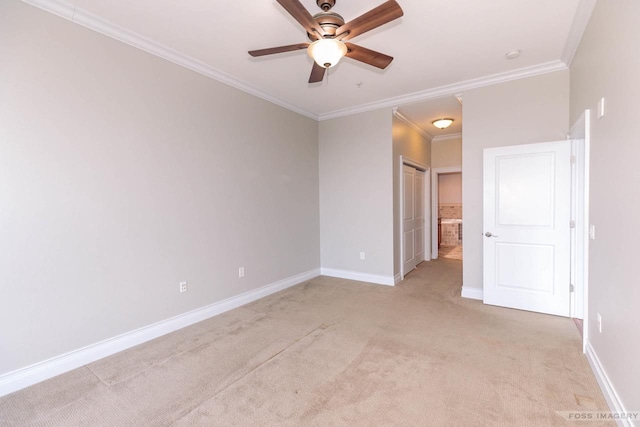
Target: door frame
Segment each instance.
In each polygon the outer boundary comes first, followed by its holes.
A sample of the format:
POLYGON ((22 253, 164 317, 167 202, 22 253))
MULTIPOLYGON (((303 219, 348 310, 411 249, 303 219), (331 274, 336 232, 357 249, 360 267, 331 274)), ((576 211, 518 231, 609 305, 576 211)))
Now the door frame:
MULTIPOLYGON (((433 168, 432 172, 431 183, 431 212, 438 212, 438 192, 439 174, 457 173, 462 173, 462 166, 456 166, 452 167, 433 168)), ((431 259, 438 259, 438 215, 431 215, 431 259)))
POLYGON ((403 166, 407 165, 424 172, 424 186, 423 190, 425 194, 423 196, 424 208, 424 219, 425 223, 423 240, 424 244, 423 252, 425 261, 431 260, 431 251, 427 244, 431 239, 431 229, 425 225, 430 223, 432 218, 431 213, 429 199, 429 193, 431 176, 429 167, 417 161, 405 156, 400 155, 399 180, 400 178, 400 196, 399 200, 400 206, 399 224, 400 230, 400 280, 404 280, 405 273, 404 268, 404 234, 403 229, 404 207, 404 175, 403 166))
POLYGON ((571 304, 570 317, 583 319, 583 352, 586 352, 589 330, 588 289, 589 267, 589 196, 590 152, 590 134, 591 110, 587 109, 573 124, 566 138, 572 140, 572 151, 575 161, 572 165, 572 181, 571 192, 572 214, 571 219, 575 222, 575 226, 572 230, 571 245, 571 281, 574 286, 574 291, 571 296, 571 304))

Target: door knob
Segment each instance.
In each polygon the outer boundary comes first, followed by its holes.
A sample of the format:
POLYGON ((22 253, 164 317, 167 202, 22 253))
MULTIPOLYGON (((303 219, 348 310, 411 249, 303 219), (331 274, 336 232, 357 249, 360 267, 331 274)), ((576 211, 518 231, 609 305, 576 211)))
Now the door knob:
POLYGON ((487 237, 500 237, 496 235, 494 235, 490 232, 486 232, 485 235, 487 237))

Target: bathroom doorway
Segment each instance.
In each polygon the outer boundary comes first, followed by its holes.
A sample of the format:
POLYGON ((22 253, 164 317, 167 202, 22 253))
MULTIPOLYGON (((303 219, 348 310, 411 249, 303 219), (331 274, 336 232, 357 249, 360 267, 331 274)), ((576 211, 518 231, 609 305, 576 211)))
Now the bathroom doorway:
POLYGON ((434 169, 433 184, 433 211, 438 214, 433 216, 437 219, 437 232, 434 233, 434 238, 432 244, 434 248, 434 258, 440 257, 450 259, 462 260, 462 247, 463 243, 462 226, 462 174, 460 168, 442 168, 440 169, 434 169))

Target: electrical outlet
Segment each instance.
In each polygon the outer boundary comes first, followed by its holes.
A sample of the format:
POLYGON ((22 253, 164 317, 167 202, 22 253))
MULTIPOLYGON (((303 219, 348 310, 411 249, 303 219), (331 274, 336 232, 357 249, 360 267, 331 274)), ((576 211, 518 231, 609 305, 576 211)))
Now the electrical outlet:
POLYGON ((239 276, 239 278, 243 278, 245 275, 245 271, 244 267, 240 267, 238 272, 239 276))
POLYGON ((600 313, 597 313, 597 319, 598 329, 599 333, 602 333, 602 317, 600 313))
POLYGON ((185 281, 181 282, 180 281, 179 288, 180 293, 183 293, 187 291, 187 282, 185 281))
POLYGON ((365 260, 365 252, 360 252, 360 260, 365 260))

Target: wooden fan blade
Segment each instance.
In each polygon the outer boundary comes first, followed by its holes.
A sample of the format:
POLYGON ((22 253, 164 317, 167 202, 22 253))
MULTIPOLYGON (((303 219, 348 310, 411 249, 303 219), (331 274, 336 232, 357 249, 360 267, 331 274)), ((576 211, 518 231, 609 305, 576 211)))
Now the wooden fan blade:
POLYGON ((257 50, 250 51, 248 52, 251 56, 256 57, 274 54, 287 52, 292 51, 306 49, 309 45, 309 43, 300 43, 296 44, 276 47, 257 50))
POLYGON ((309 83, 313 83, 320 82, 323 80, 326 69, 325 68, 320 66, 314 61, 313 66, 309 80, 309 83))
POLYGON ((345 43, 348 49, 346 56, 359 61, 376 67, 384 70, 393 60, 393 57, 351 43, 345 43))
POLYGON ((403 16, 403 11, 399 5, 395 0, 388 0, 388 1, 338 28, 336 32, 336 38, 345 41, 364 33, 403 16))
POLYGON ((314 20, 312 16, 300 2, 299 0, 276 0, 296 21, 302 25, 309 34, 317 39, 322 38, 325 33, 321 26, 314 20))

